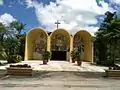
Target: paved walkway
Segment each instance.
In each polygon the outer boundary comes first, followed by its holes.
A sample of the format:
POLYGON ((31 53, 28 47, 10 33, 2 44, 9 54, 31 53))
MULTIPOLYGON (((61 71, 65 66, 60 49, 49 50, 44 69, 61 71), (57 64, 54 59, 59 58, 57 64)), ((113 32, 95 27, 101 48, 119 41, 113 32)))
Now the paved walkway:
POLYGON ((1 78, 0 79, 0 90, 120 90, 120 78, 115 79, 109 78, 104 78, 100 76, 96 76, 92 74, 88 74, 88 73, 81 74, 81 72, 43 72, 45 73, 40 73, 34 76, 29 76, 31 77, 25 76, 8 76, 1 78))
MULTIPOLYGON (((88 72, 104 72, 104 69, 107 69, 107 67, 92 65, 89 63, 91 62, 82 62, 82 65, 81 66, 77 66, 77 64, 76 63, 72 63, 65 61, 49 61, 47 65, 43 65, 42 63, 44 62, 40 61, 37 61, 33 60, 35 61, 31 60, 33 61, 23 61, 19 63, 16 64, 28 64, 32 66, 33 70, 37 70, 40 71, 38 70, 43 71, 73 71, 88 72)), ((7 66, 8 68, 9 66, 9 64, 8 64, 4 66, 0 66, 0 69, 5 70, 7 66)))

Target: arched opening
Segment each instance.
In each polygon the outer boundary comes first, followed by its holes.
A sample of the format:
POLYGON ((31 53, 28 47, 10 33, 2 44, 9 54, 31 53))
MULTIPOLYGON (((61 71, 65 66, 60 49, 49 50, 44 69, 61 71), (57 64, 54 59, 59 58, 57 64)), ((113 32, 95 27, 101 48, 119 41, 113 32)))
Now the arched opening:
POLYGON ((93 56, 93 52, 92 48, 93 50, 92 43, 92 37, 90 33, 84 30, 82 30, 78 31, 74 36, 73 41, 73 50, 77 50, 75 49, 78 48, 79 45, 83 45, 83 50, 84 48, 83 53, 84 51, 83 55, 83 59, 84 61, 88 61, 92 62, 93 58, 92 54, 93 56))
POLYGON ((70 55, 69 57, 70 47, 70 34, 64 29, 58 29, 53 32, 52 33, 50 36, 50 38, 51 48, 50 48, 52 53, 51 60, 69 60, 70 58, 69 59, 70 55))
POLYGON ((25 56, 25 60, 42 60, 43 59, 42 55, 43 51, 45 51, 47 48, 47 37, 48 35, 47 34, 43 29, 39 28, 34 28, 32 29, 27 33, 26 37, 26 41, 25 56))

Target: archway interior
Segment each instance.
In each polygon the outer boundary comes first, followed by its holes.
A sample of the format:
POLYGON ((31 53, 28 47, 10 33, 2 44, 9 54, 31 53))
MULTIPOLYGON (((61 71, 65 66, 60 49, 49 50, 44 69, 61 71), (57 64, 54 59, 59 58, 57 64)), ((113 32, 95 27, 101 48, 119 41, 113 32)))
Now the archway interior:
POLYGON ((68 31, 61 30, 57 30, 53 32, 51 38, 51 49, 52 55, 51 60, 68 60, 69 57, 68 56, 69 51, 70 47, 70 38, 68 33, 66 32, 68 31))
POLYGON ((43 59, 42 54, 47 48, 47 36, 45 32, 41 29, 33 29, 35 30, 31 30, 28 34, 27 39, 27 51, 28 55, 27 55, 29 60, 42 60, 43 59))
MULTIPOLYGON (((73 46, 73 51, 76 52, 78 51, 81 52, 81 57, 83 57, 84 59, 84 45, 83 41, 84 43, 83 37, 79 36, 81 35, 76 34, 74 37, 73 46)), ((82 59, 83 58, 81 58, 81 59, 82 59)))
POLYGON ((77 32, 74 36, 73 43, 73 50, 77 50, 79 46, 81 46, 82 45, 84 53, 83 51, 83 60, 86 61, 92 61, 92 39, 90 34, 86 31, 81 31, 77 32))

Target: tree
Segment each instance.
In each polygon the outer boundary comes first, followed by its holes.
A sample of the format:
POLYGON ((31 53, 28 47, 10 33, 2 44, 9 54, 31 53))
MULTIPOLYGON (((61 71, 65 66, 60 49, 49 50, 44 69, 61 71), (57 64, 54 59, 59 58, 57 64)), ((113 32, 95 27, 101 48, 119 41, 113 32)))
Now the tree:
POLYGON ((20 46, 19 51, 19 55, 21 55, 23 60, 24 60, 25 50, 25 42, 26 34, 22 34, 19 38, 20 46))
POLYGON ((120 18, 117 17, 116 13, 106 12, 105 14, 105 18, 102 24, 101 24, 100 28, 96 34, 95 40, 95 44, 98 50, 99 54, 98 53, 99 57, 99 61, 101 61, 98 63, 102 63, 102 61, 104 65, 106 62, 104 61, 107 61, 107 65, 109 62, 109 64, 114 65, 114 61, 116 57, 116 51, 118 51, 117 48, 119 44, 120 32, 120 18))
POLYGON ((5 26, 5 24, 4 26, 1 22, 0 25, 0 43, 2 44, 4 37, 4 36, 7 32, 7 30, 5 26))
POLYGON ((20 44, 19 53, 22 57, 24 59, 25 43, 25 38, 26 34, 21 34, 24 29, 26 25, 26 24, 21 23, 23 22, 17 21, 12 21, 14 22, 10 23, 10 28, 15 31, 15 35, 17 39, 19 39, 20 44))
POLYGON ((23 22, 16 21, 12 21, 14 22, 10 23, 10 28, 14 30, 15 30, 15 34, 18 39, 20 35, 22 31, 23 29, 24 31, 24 27, 27 25, 22 23, 23 22))
POLYGON ((110 54, 111 58, 109 59, 112 59, 114 64, 115 60, 116 56, 117 58, 116 54, 117 55, 116 51, 117 51, 120 50, 116 47, 119 47, 120 43, 119 45, 120 39, 119 41, 120 35, 120 18, 115 17, 112 21, 110 27, 109 25, 109 30, 106 32, 109 32, 105 34, 104 37, 107 38, 108 38, 108 45, 110 48, 108 49, 112 49, 110 51, 111 56, 110 54), (118 50, 117 50, 117 49, 118 49, 118 50))
POLYGON ((8 63, 15 63, 20 61, 21 59, 21 55, 20 57, 19 52, 20 42, 18 41, 19 40, 13 37, 7 37, 9 38, 5 38, 3 43, 3 47, 1 48, 3 48, 1 52, 0 53, 0 54, 2 58, 3 59, 8 61, 8 63))
POLYGON ((1 23, 0 24, 0 45, 1 43, 0 48, 0 59, 3 59, 8 61, 8 63, 16 62, 21 61, 19 60, 24 58, 25 40, 25 34, 21 34, 22 30, 24 30, 24 28, 26 24, 24 24, 18 21, 13 21, 13 22, 6 26, 1 23))

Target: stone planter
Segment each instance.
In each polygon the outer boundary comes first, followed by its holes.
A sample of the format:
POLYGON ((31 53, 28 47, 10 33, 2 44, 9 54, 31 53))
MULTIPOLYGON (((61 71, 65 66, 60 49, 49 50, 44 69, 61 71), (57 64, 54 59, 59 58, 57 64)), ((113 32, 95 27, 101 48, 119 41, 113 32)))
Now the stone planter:
POLYGON ((32 68, 26 68, 14 67, 8 67, 7 70, 7 75, 22 76, 32 76, 32 68))
POLYGON ((105 76, 108 77, 120 77, 120 70, 105 70, 105 76))

